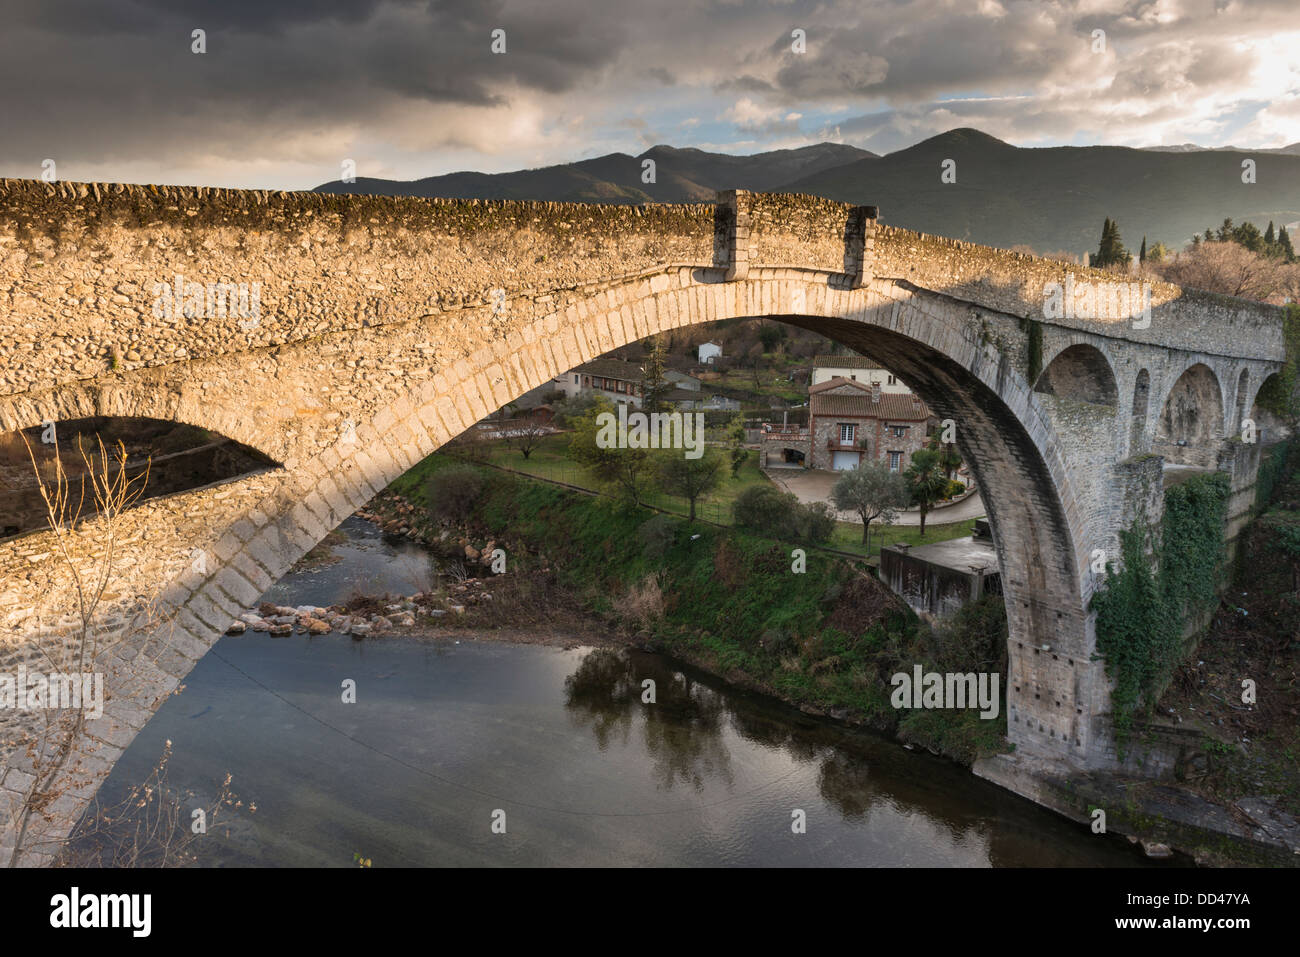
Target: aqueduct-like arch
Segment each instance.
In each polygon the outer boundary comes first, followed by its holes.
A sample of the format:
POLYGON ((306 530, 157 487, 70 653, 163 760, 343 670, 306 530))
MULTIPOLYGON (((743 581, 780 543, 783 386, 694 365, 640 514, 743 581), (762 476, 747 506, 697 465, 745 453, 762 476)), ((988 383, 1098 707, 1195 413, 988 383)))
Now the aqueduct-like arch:
MULTIPOLYGON (((728 193, 714 206, 599 207, 537 203, 486 203, 3 181, 0 185, 0 323, 7 363, 0 375, 0 431, 96 415, 140 416, 194 424, 236 440, 283 464, 224 485, 148 501, 130 514, 129 552, 108 626, 128 630, 147 607, 167 620, 102 664, 112 697, 69 772, 71 784, 42 825, 55 838, 71 827, 105 771, 226 626, 323 536, 401 473, 483 416, 582 362, 661 330, 732 317, 768 316, 815 330, 878 359, 906 380, 941 418, 952 418, 995 527, 1010 627, 1007 734, 1020 750, 1062 763, 1100 767, 1115 760, 1106 717, 1110 698, 1087 604, 1097 583, 1088 566, 1094 548, 1117 551, 1117 532, 1154 505, 1144 493, 1161 460, 1131 455, 1152 443, 1159 412, 1187 368, 1204 367, 1222 381, 1260 383, 1282 360, 1281 320, 1269 306, 1157 287, 1151 319, 1043 319, 1044 289, 1070 271, 1102 282, 1104 273, 876 225, 875 210, 806 197, 728 193), (188 290, 191 283, 260 284, 258 316, 158 315, 156 282, 188 290), (1033 337, 1041 343, 1048 379, 1029 381, 1028 355, 1033 337), (1134 395, 1147 389, 1151 414, 1136 428, 1134 395)), ((0 669, 33 660, 36 635, 56 624, 70 587, 44 535, 0 544, 0 669)), ((0 778, 0 801, 13 800, 27 778, 20 752, 9 749, 0 778)), ((9 714, 0 729, 15 738, 21 725, 9 714)), ((1209 450, 1227 436, 1196 434, 1209 450)))

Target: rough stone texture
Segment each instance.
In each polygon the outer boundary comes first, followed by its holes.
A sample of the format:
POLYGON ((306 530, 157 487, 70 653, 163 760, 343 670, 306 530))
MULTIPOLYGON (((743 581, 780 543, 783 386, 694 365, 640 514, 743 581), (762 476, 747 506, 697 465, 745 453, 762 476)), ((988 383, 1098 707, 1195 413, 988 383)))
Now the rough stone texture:
MULTIPOLYGON (((1045 395, 1026 379, 1027 317, 1042 314, 1042 283, 1065 272, 1066 265, 874 225, 861 209, 806 197, 729 194, 721 206, 594 207, 4 181, 0 189, 0 431, 92 415, 146 416, 198 425, 258 449, 281 465, 227 484, 147 501, 130 515, 109 622, 130 640, 104 667, 109 699, 102 730, 86 742, 108 764, 242 608, 344 518, 414 463, 488 413, 580 363, 655 332, 729 317, 778 316, 873 356, 905 380, 940 419, 953 418, 995 530, 1010 627, 1009 736, 1019 749, 1062 764, 1103 765, 1114 760, 1105 723, 1109 697, 1088 605, 1095 583, 1088 566, 1095 547, 1117 553, 1117 532, 1132 513, 1133 477, 1120 463, 1150 448, 1166 397, 1184 371, 1202 363, 1220 383, 1221 407, 1211 410, 1215 456, 1283 355, 1279 310, 1162 287, 1153 325, 1065 320, 1043 324, 1044 369, 1069 346, 1088 345, 1110 368, 1115 395, 1045 395), (196 282, 261 282, 261 316, 251 329, 229 319, 157 319, 152 312, 152 285, 180 273, 196 282), (1149 411, 1135 428, 1132 396, 1144 372, 1149 411), (160 618, 175 630, 144 641, 160 618)), ((47 533, 0 545, 0 669, 36 660, 36 636, 58 627, 71 591, 47 533)), ((85 799, 45 824, 53 841, 71 827, 85 799)), ((1224 460, 1245 495, 1257 459, 1224 460)), ((24 732, 22 714, 0 716, 0 742, 24 732)), ((8 745, 0 759, 12 774, 21 753, 8 745)))

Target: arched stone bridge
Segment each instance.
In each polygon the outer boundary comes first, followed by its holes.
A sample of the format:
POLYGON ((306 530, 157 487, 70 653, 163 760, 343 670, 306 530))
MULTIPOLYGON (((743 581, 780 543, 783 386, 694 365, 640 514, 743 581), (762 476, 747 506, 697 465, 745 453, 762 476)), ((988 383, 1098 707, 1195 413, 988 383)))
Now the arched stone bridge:
MULTIPOLYGON (((817 331, 883 361, 957 429, 958 443, 977 476, 994 527, 1010 626, 1007 733, 1019 750, 1071 765, 1103 766, 1115 760, 1107 724, 1108 690, 1088 605, 1097 580, 1088 568, 1094 548, 1118 555, 1117 532, 1140 513, 1159 520, 1161 458, 1233 471, 1239 513, 1254 478, 1251 447, 1230 441, 1264 380, 1284 359, 1279 311, 1264 305, 1154 284, 1150 320, 1043 318, 1050 283, 1114 283, 1114 274, 878 225, 874 210, 803 196, 724 192, 716 205, 587 206, 574 204, 460 201, 0 180, 0 432, 94 415, 153 417, 208 428, 259 450, 281 465, 226 484, 148 501, 132 512, 121 571, 129 587, 112 597, 106 628, 126 629, 147 604, 172 621, 169 642, 130 640, 106 663, 109 701, 40 827, 56 839, 74 822, 106 769, 231 621, 330 530, 413 464, 490 412, 579 363, 656 332, 725 318, 767 316, 817 331), (178 284, 257 284, 258 315, 232 316, 209 291, 193 317, 155 309, 155 283, 178 284), (1044 371, 1030 381, 1033 351, 1044 371)), ((70 607, 69 585, 45 533, 0 544, 0 671, 38 665, 33 638, 70 607)), ((0 804, 29 781, 17 739, 22 715, 0 715, 0 804)))

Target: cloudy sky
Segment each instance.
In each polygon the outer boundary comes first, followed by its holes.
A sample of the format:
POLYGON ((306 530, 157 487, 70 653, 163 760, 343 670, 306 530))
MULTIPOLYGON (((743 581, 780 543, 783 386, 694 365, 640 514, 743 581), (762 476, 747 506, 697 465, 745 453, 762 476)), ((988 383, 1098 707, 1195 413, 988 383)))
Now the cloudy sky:
POLYGON ((0 177, 39 177, 44 159, 54 159, 59 179, 303 189, 340 177, 344 160, 355 160, 358 175, 410 179, 468 168, 493 172, 564 162, 614 152, 638 153, 657 143, 743 153, 835 140, 886 153, 957 126, 973 126, 1020 146, 1107 144, 1140 146, 1185 143, 1270 147, 1300 141, 1300 19, 1295 0, 1063 0, 1054 3, 1001 0, 384 0, 5 0, 0 58, 0 177), (504 30, 505 53, 492 52, 494 30, 504 30), (206 53, 193 53, 197 29, 205 31, 206 53), (803 31, 807 48, 796 53, 794 31, 803 31))

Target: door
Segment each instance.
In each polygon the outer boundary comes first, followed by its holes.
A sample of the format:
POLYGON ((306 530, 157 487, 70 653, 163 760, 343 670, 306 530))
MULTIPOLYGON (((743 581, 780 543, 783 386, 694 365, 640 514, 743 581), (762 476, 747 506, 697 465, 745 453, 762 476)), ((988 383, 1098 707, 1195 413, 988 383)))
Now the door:
POLYGON ((834 451, 832 459, 832 468, 835 470, 850 470, 858 468, 860 453, 851 451, 834 451))

